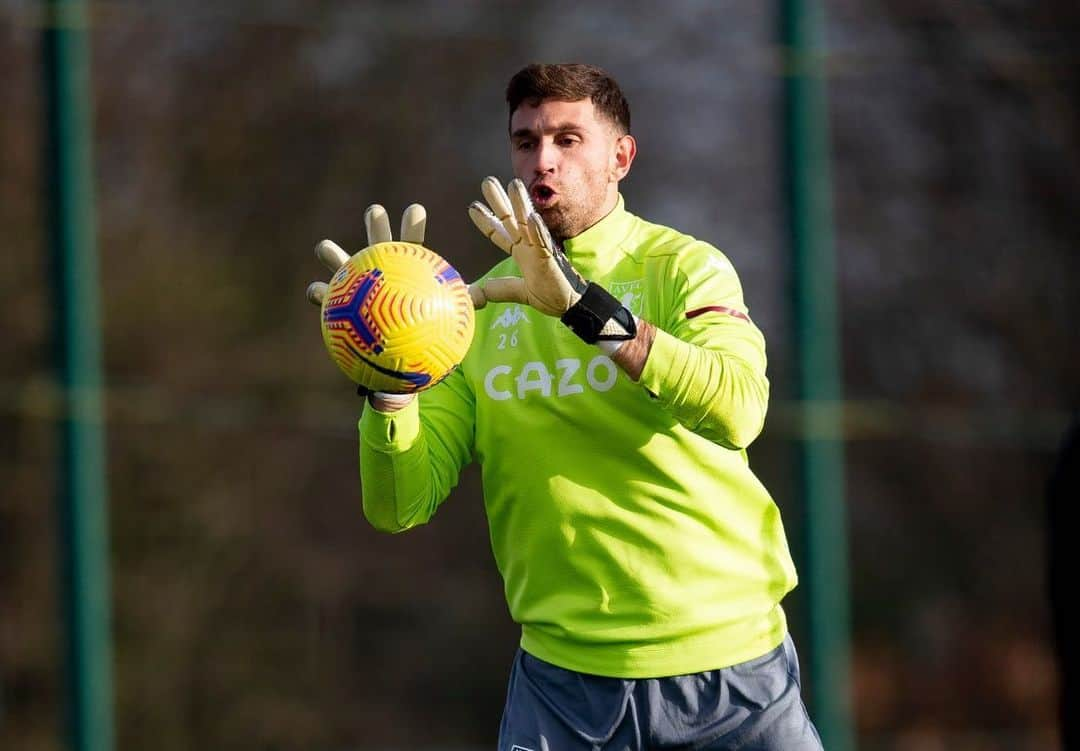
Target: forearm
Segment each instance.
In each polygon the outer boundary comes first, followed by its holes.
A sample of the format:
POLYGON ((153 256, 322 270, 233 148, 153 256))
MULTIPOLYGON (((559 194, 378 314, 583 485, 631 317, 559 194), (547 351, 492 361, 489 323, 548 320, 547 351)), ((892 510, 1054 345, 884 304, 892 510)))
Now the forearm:
POLYGON ((368 403, 359 424, 360 440, 359 459, 363 512, 374 528, 387 532, 397 532, 427 521, 435 509, 430 479, 431 473, 424 465, 428 452, 419 435, 419 424, 415 403, 409 408, 401 409, 393 416, 377 412, 368 403))
POLYGON ((414 400, 391 413, 380 412, 368 403, 359 423, 360 442, 359 461, 363 509, 366 517, 375 528, 387 532, 399 532, 427 522, 454 486, 462 463, 448 445, 429 435, 420 419, 418 403, 414 400))
POLYGON ((767 407, 769 385, 762 368, 756 368, 734 351, 708 348, 683 341, 641 320, 637 336, 618 350, 612 358, 632 379, 639 382, 687 427, 729 448, 740 449, 750 444, 762 430, 767 407))
POLYGON ((614 362, 635 382, 639 381, 655 339, 656 327, 646 321, 637 319, 637 331, 633 339, 625 341, 611 357, 614 362))

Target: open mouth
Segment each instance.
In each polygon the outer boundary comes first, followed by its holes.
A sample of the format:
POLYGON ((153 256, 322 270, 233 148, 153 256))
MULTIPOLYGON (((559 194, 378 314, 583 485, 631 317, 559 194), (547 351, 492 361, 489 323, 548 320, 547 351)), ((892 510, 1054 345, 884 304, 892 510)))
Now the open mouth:
POLYGON ((535 206, 539 208, 544 208, 550 205, 558 194, 549 186, 541 184, 533 187, 531 191, 531 197, 535 206))

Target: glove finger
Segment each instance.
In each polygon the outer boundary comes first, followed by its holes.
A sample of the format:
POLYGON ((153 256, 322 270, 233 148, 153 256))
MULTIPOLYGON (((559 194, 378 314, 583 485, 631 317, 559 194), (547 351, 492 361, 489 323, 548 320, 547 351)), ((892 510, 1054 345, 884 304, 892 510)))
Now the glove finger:
POLYGON ((496 216, 506 229, 512 240, 516 242, 520 237, 521 229, 512 211, 510 200, 497 178, 489 176, 481 182, 481 192, 491 208, 492 213, 496 216))
POLYGON ((534 212, 529 215, 527 224, 529 231, 529 238, 535 246, 541 250, 544 257, 549 257, 553 255, 556 249, 554 242, 546 225, 538 213, 534 212))
POLYGON ((315 249, 315 255, 332 273, 335 272, 348 260, 349 256, 346 252, 331 240, 326 239, 318 243, 315 249))
POLYGON ((514 302, 528 304, 527 294, 524 279, 517 277, 500 277, 486 280, 483 284, 483 293, 487 302, 514 302))
POLYGON ((510 254, 514 241, 504 225, 491 211, 488 207, 476 200, 469 206, 468 213, 476 227, 490 240, 506 253, 510 254))
POLYGON ((306 288, 306 296, 309 302, 313 304, 321 307, 324 298, 328 289, 328 285, 323 282, 313 282, 306 288))
POLYGON ((534 209, 526 187, 521 179, 513 179, 509 185, 509 195, 515 216, 520 226, 524 227, 527 224, 529 215, 534 213, 534 209))
POLYGON ((402 216, 400 237, 402 241, 423 245, 426 227, 426 210, 420 203, 414 203, 407 207, 402 216))
POLYGON ((373 204, 366 209, 364 217, 368 240, 368 245, 391 241, 392 237, 388 215, 384 207, 378 204, 373 204))
POLYGON ((483 286, 477 282, 472 284, 468 285, 467 289, 475 309, 480 309, 486 306, 488 300, 487 299, 483 286))

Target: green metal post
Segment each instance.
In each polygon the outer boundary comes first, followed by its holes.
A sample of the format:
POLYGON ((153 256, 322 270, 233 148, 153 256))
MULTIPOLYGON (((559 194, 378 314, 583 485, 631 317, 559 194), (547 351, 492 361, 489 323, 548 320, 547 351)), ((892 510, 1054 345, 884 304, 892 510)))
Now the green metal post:
POLYGON ((87 7, 82 0, 46 0, 42 43, 47 130, 46 165, 58 370, 64 409, 60 423, 62 433, 58 507, 63 605, 66 633, 68 733, 73 751, 110 751, 113 747, 112 677, 109 605, 107 502, 104 431, 101 386, 101 344, 98 263, 96 248, 91 146, 92 108, 90 91, 87 7))
POLYGON ((781 31, 784 56, 783 96, 786 193, 791 241, 797 397, 802 405, 802 439, 799 444, 799 472, 806 511, 810 699, 825 748, 831 751, 853 751, 855 743, 851 717, 849 597, 844 489, 843 433, 839 408, 842 399, 836 296, 836 272, 832 230, 828 116, 822 45, 822 11, 815 0, 781 0, 781 31))

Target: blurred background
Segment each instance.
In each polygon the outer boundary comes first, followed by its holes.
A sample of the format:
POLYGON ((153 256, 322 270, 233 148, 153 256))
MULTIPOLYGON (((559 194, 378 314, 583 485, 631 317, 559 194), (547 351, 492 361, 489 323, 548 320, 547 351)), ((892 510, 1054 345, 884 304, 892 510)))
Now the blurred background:
MULTIPOLYGON (((804 520, 791 466, 798 441, 781 142, 781 55, 774 4, 699 0, 592 2, 104 2, 91 4, 93 146, 102 304, 116 743, 118 749, 492 749, 516 638, 492 559, 475 467, 428 526, 393 538, 374 532, 361 516, 355 423, 362 404, 326 355, 304 286, 327 275, 311 251, 326 236, 354 252, 364 245, 363 208, 380 201, 395 218, 413 200, 429 208, 428 243, 472 279, 500 255, 473 229, 464 211, 486 174, 510 177, 503 90, 512 73, 532 61, 586 61, 609 69, 629 96, 640 154, 623 190, 630 211, 708 240, 725 251, 739 270, 752 316, 768 337, 773 398, 769 422, 749 458, 782 509, 795 553, 804 557, 804 520)), ((1047 481, 1072 410, 1080 404, 1080 6, 1069 0, 826 0, 826 41, 850 558, 853 716, 859 749, 907 751, 1059 748, 1058 687, 1047 587, 1047 481)), ((41 751, 64 748, 64 673, 57 512, 59 438, 44 176, 43 16, 37 3, 0 0, 0 688, 0 748, 41 751)), ((797 640, 807 629, 803 586, 786 601, 797 640)))

